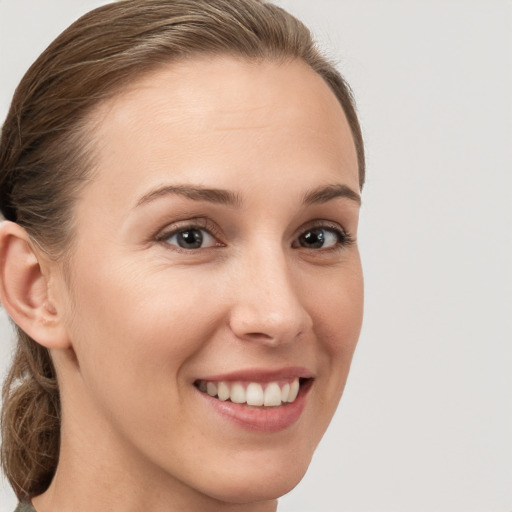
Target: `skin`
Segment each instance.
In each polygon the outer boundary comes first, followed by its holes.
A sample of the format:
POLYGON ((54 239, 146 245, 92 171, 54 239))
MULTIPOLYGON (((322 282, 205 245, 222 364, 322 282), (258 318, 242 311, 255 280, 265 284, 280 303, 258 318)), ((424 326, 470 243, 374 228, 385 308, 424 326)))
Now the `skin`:
POLYGON ((48 310, 60 331, 59 343, 48 341, 36 325, 30 333, 50 348, 58 372, 63 407, 61 456, 56 476, 47 492, 33 500, 38 511, 80 511, 275 511, 277 498, 299 483, 341 397, 361 326, 363 303, 363 283, 357 241, 359 202, 345 194, 305 205, 304 196, 319 188, 338 184, 358 192, 358 172, 355 148, 342 108, 324 81, 303 63, 250 62, 218 57, 171 64, 143 78, 93 113, 94 139, 97 150, 97 168, 75 205, 76 232, 72 243, 70 273, 38 252, 48 310), (246 369, 278 369, 292 366, 306 367, 314 377, 301 417, 292 426, 273 433, 247 430, 216 413, 192 384, 198 378, 246 369), (163 186, 197 186, 224 190, 237 198, 237 204, 224 204, 174 193, 150 193, 163 186), (169 233, 190 226, 190 218, 211 233, 204 247, 183 250, 169 233), (318 226, 327 237, 325 247, 303 246, 301 235, 318 226), (348 232, 354 243, 344 245, 334 229, 348 232))

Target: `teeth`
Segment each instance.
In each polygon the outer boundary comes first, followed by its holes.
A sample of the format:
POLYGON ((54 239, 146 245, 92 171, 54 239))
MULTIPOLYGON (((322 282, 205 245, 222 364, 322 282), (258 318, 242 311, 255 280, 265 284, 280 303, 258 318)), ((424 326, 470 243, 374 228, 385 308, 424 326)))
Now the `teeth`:
POLYGON ((208 382, 206 385, 206 391, 210 396, 214 397, 217 395, 218 391, 217 386, 216 384, 212 382, 208 382))
POLYGON ((281 401, 286 403, 288 400, 290 388, 290 384, 286 383, 283 387, 281 391, 281 401))
POLYGON ((223 401, 230 399, 232 403, 242 404, 246 403, 251 406, 261 406, 272 407, 279 406, 283 403, 290 403, 294 402, 298 395, 300 387, 299 379, 295 378, 291 383, 286 383, 281 386, 276 382, 269 382, 264 389, 264 385, 254 382, 248 383, 246 387, 242 383, 238 382, 230 384, 224 381, 214 382, 199 381, 198 386, 199 390, 219 399, 223 401))
POLYGON ((241 404, 246 402, 246 394, 245 390, 241 384, 237 383, 234 383, 231 389, 230 400, 235 403, 241 404))
POLYGON ((288 398, 287 402, 293 402, 296 398, 298 394, 299 390, 299 380, 295 379, 291 384, 288 398))
POLYGON ((263 389, 261 385, 257 383, 251 383, 247 386, 246 395, 246 401, 248 405, 257 406, 262 406, 264 403, 264 396, 263 389))
POLYGON ((265 391, 264 400, 264 406, 277 406, 281 405, 281 389, 277 383, 270 383, 267 387, 265 391))
POLYGON ((230 398, 230 390, 228 386, 225 382, 219 382, 218 387, 218 397, 221 401, 225 401, 230 398))

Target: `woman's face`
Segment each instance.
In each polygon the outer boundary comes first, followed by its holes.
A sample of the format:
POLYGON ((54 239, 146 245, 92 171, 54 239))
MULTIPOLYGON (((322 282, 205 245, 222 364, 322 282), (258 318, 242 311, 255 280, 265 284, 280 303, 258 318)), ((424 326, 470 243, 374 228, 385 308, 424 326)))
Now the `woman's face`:
POLYGON ((154 493, 155 487, 236 503, 272 499, 290 490, 303 475, 340 399, 360 330, 363 301, 362 273, 356 240, 359 208, 357 158, 350 130, 338 101, 323 80, 303 63, 250 62, 218 57, 169 65, 138 82, 94 113, 94 139, 97 149, 97 170, 77 201, 72 264, 63 314, 73 357, 57 358, 63 403, 63 447, 96 461, 106 475, 115 466, 126 482, 154 493))

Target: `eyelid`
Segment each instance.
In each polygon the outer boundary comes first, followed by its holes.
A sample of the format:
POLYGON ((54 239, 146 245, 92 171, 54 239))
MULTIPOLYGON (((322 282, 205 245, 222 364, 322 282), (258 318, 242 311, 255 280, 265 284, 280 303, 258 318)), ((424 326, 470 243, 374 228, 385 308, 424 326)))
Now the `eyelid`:
MULTIPOLYGON (((183 230, 196 228, 205 230, 219 242, 219 246, 225 246, 224 235, 220 229, 216 224, 206 217, 197 217, 195 218, 185 219, 167 225, 158 231, 152 239, 162 243, 167 243, 166 240, 172 236, 183 230)), ((338 222, 321 219, 315 219, 300 226, 294 234, 292 246, 294 246, 296 241, 307 229, 320 228, 333 231, 345 238, 337 246, 323 250, 330 250, 343 248, 355 243, 355 238, 338 222)), ((320 251, 323 249, 317 249, 314 251, 320 251)))
POLYGON ((296 236, 311 228, 322 228, 335 230, 340 232, 344 234, 348 234, 348 231, 339 223, 334 221, 330 221, 322 219, 315 219, 304 224, 300 226, 296 233, 296 236))
MULTIPOLYGON (((316 219, 302 225, 296 232, 293 239, 294 243, 306 230, 317 228, 321 228, 333 231, 343 236, 344 240, 332 248, 323 249, 324 251, 340 249, 354 244, 356 240, 347 229, 337 222, 319 219, 316 219)), ((322 251, 322 249, 315 249, 315 251, 322 251)))
POLYGON ((172 223, 161 229, 157 233, 154 238, 158 242, 164 242, 170 237, 181 231, 188 229, 201 229, 206 231, 218 241, 220 246, 225 244, 219 240, 224 237, 221 231, 216 224, 207 218, 200 217, 198 218, 192 218, 172 223))

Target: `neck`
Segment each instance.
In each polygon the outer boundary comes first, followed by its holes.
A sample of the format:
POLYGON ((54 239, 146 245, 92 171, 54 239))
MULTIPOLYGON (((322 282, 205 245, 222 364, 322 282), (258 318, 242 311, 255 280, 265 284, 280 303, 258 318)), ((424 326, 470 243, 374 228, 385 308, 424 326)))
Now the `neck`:
POLYGON ((74 442, 70 443, 68 435, 63 432, 61 453, 55 477, 47 491, 32 500, 37 512, 108 512, 112 510, 119 512, 138 512, 143 509, 155 512, 226 512, 275 512, 277 508, 277 500, 273 500, 251 503, 228 503, 202 493, 169 475, 148 465, 137 464, 125 455, 114 462, 112 457, 107 457, 100 437, 96 436, 96 442, 90 443, 79 437, 74 437, 74 442))

